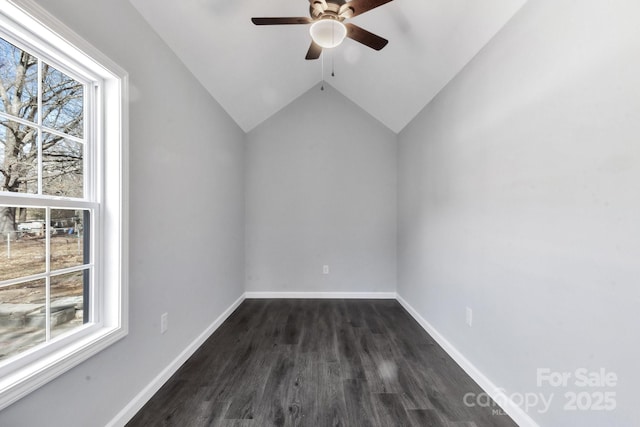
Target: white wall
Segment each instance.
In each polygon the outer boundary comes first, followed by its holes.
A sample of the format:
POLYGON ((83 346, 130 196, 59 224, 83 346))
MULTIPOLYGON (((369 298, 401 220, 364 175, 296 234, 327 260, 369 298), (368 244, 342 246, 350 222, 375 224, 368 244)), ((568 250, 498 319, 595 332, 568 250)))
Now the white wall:
POLYGON ((131 79, 130 134, 130 243, 130 333, 125 339, 9 407, 0 413, 0 426, 102 426, 114 417, 145 386, 242 294, 244 265, 243 256, 243 166, 244 134, 183 66, 126 0, 39 0, 40 4, 128 71, 131 79), (169 312, 169 331, 164 335, 159 334, 159 319, 162 312, 169 312))
POLYGON ((499 387, 510 393, 555 393, 550 413, 540 415, 534 408, 529 414, 543 426, 632 426, 640 419, 637 387, 640 382, 640 342, 637 316, 640 299, 640 112, 640 3, 635 0, 619 1, 530 0, 516 16, 399 136, 399 294, 499 387), (615 372, 619 379, 617 387, 602 389, 573 387, 573 377, 567 388, 536 387, 537 368, 572 372, 581 367, 615 372), (617 392, 617 411, 564 411, 565 391, 597 392, 606 390, 617 392), (465 306, 474 309, 474 327, 465 326, 465 306))
POLYGON ((394 292, 396 288, 396 135, 326 83, 325 90, 315 87, 249 133, 247 138, 246 161, 246 291, 269 292, 394 292), (322 265, 329 265, 330 275, 322 275, 322 265))

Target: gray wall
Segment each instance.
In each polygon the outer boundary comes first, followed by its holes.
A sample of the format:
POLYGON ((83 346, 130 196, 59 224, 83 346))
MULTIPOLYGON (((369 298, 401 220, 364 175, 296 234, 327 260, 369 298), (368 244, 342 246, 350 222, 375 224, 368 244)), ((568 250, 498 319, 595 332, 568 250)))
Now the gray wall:
POLYGON ((246 153, 246 291, 297 292, 337 291, 342 292, 394 292, 396 288, 396 135, 326 83, 325 90, 315 87, 248 134, 246 153), (330 265, 330 275, 322 275, 322 265, 330 265))
POLYGON ((198 83, 126 0, 40 0, 40 4, 124 68, 130 73, 132 101, 130 111, 130 333, 125 339, 9 407, 0 413, 0 425, 10 427, 45 425, 101 426, 110 420, 137 394, 243 293, 243 174, 244 134, 198 83), (159 319, 162 312, 169 312, 169 331, 164 335, 159 334, 159 319))
POLYGON ((545 426, 632 426, 640 419, 638 396, 640 348, 637 314, 640 297, 640 42, 640 2, 616 1, 530 0, 516 16, 399 136, 399 294, 498 386, 510 393, 555 393, 551 411, 545 415, 532 410, 529 414, 545 426), (617 387, 602 389, 572 387, 549 388, 536 386, 537 368, 572 372, 581 367, 615 372, 619 379, 617 387), (618 408, 615 412, 563 411, 566 391, 616 391, 618 408), (474 309, 474 326, 465 326, 465 306, 474 309))

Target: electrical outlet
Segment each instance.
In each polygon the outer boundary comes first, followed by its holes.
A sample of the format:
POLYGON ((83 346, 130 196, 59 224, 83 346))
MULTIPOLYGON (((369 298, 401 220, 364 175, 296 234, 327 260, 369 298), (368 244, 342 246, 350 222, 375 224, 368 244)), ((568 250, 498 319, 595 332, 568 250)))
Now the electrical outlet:
POLYGON ((466 308, 466 324, 470 327, 472 326, 473 320, 473 312, 471 308, 467 307, 466 308))
POLYGON ((329 266, 327 265, 323 265, 323 274, 327 275, 328 273, 329 275, 329 266))
POLYGON ((168 327, 168 313, 164 313, 161 315, 160 324, 160 330, 161 334, 163 334, 167 331, 168 327))

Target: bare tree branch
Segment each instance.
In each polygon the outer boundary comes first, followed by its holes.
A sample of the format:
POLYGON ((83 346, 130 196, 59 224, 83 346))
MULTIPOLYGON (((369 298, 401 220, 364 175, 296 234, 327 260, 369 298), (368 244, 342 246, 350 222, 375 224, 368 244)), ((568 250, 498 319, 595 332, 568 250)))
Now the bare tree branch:
MULTIPOLYGON (((85 86, 42 61, 42 93, 38 94, 37 75, 34 71, 38 63, 37 58, 0 39, 0 98, 6 114, 34 123, 39 115, 44 128, 41 137, 42 147, 38 147, 38 128, 9 119, 0 119, 0 148, 4 147, 0 154, 0 191, 36 193, 38 180, 42 180, 44 194, 56 194, 73 197, 83 197, 83 154, 82 145, 56 134, 46 133, 47 126, 65 135, 82 136, 84 88, 85 86), (38 163, 39 153, 42 153, 42 162, 38 163), (38 112, 38 98, 42 107, 38 112)), ((16 229, 16 217, 14 207, 0 207, 0 234, 16 229)))

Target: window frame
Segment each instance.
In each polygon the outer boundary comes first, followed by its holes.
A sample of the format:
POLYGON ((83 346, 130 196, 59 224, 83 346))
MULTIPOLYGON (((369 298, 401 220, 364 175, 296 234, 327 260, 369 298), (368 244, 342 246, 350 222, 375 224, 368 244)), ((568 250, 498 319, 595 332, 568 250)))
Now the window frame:
POLYGON ((0 0, 0 36, 9 36, 9 41, 17 40, 29 52, 63 72, 85 84, 85 93, 92 105, 86 99, 84 109, 95 108, 95 114, 85 114, 84 120, 94 120, 83 125, 93 133, 85 136, 84 177, 85 191, 91 191, 89 198, 77 199, 52 196, 26 195, 1 193, 0 200, 5 205, 42 207, 49 206, 45 201, 55 200, 55 208, 90 209, 93 216, 91 230, 93 285, 87 304, 91 303, 92 322, 81 326, 39 348, 26 350, 0 370, 0 410, 96 354, 126 336, 128 331, 128 73, 69 29, 32 0, 0 0))

